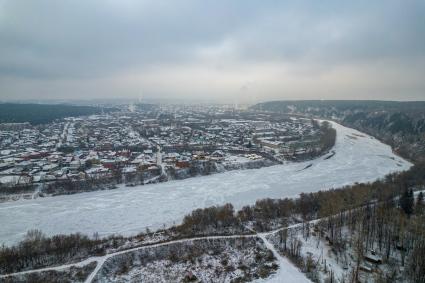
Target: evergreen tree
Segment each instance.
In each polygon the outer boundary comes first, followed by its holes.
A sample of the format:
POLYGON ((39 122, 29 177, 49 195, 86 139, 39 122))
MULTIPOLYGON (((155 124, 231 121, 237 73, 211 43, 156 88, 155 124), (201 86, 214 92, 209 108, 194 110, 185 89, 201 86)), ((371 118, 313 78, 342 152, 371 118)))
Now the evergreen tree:
POLYGON ((413 191, 410 189, 405 189, 403 193, 400 198, 400 206, 405 213, 409 216, 413 213, 413 209, 414 201, 413 191))
POLYGON ((424 195, 422 191, 418 194, 417 201, 417 203, 415 203, 419 206, 425 205, 424 204, 424 195))
POLYGON ((420 192, 418 195, 416 203, 415 212, 417 214, 421 214, 425 211, 425 207, 424 196, 423 192, 420 192))

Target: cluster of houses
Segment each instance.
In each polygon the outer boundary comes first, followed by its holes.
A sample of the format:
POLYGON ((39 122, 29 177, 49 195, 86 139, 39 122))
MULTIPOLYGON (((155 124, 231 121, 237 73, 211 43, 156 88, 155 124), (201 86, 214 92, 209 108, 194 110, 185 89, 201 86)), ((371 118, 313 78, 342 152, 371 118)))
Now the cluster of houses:
POLYGON ((22 184, 51 182, 63 179, 76 179, 99 178, 120 174, 125 175, 143 171, 146 177, 160 175, 163 167, 188 168, 195 162, 205 161, 220 163, 238 163, 260 160, 271 156, 277 160, 289 159, 295 156, 305 153, 309 146, 317 144, 320 132, 309 119, 287 118, 278 120, 264 114, 256 116, 248 111, 238 111, 206 106, 189 107, 185 106, 163 106, 141 111, 124 108, 116 112, 85 117, 72 117, 46 124, 33 126, 27 123, 11 124, 0 124, 0 186, 11 186, 22 184))

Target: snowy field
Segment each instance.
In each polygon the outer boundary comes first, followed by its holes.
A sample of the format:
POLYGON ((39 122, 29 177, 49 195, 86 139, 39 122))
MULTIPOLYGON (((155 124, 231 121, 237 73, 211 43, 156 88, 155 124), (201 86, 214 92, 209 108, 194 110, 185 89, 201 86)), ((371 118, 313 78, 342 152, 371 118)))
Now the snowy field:
POLYGON ((279 165, 258 169, 233 171, 207 176, 136 187, 122 187, 116 190, 91 192, 65 196, 60 196, 0 203, 0 244, 12 244, 22 239, 27 230, 37 228, 49 235, 64 233, 80 232, 91 235, 97 231, 101 236, 117 233, 128 235, 143 231, 147 227, 153 229, 180 222, 183 216, 194 209, 231 202, 237 208, 253 203, 258 199, 268 197, 272 198, 295 197, 302 192, 311 192, 355 183, 375 180, 391 172, 405 170, 412 165, 392 153, 391 148, 368 136, 352 129, 333 123, 337 131, 337 140, 334 149, 335 155, 327 160, 325 156, 312 161, 279 165))

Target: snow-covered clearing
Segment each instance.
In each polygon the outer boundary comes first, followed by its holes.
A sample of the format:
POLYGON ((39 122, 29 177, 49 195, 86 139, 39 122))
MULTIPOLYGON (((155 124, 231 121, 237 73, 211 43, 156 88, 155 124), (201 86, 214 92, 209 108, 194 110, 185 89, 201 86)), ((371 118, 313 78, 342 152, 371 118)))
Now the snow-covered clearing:
POLYGON ((412 164, 393 154, 390 147, 371 137, 349 128, 333 123, 337 131, 337 140, 334 148, 335 154, 330 160, 324 156, 312 161, 279 165, 252 170, 239 170, 188 179, 135 187, 121 187, 115 190, 89 192, 72 195, 9 202, 0 204, 0 244, 10 245, 20 240, 28 229, 40 229, 48 235, 79 232, 91 235, 96 232, 101 236, 117 233, 128 235, 143 231, 147 227, 153 229, 180 222, 184 215, 195 209, 231 202, 236 208, 253 203, 258 199, 270 197, 271 198, 295 197, 302 192, 311 192, 355 183, 375 180, 389 173, 408 169, 412 164), (356 139, 348 138, 355 135, 356 139))
POLYGON ((152 248, 147 248, 117 256, 107 260, 94 278, 94 282, 186 282, 190 280, 197 282, 231 282, 243 279, 248 280, 260 276, 266 277, 277 269, 278 265, 274 264, 274 258, 261 239, 254 237, 239 238, 207 239, 183 242, 152 248))

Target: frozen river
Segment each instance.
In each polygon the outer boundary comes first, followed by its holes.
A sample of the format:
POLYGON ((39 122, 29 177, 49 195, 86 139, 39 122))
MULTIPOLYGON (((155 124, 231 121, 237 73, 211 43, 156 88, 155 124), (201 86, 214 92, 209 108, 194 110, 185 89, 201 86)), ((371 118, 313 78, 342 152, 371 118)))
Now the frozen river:
POLYGON ((254 203, 257 199, 269 197, 273 198, 294 197, 303 192, 311 192, 354 183, 375 180, 391 172, 405 170, 411 167, 410 163, 393 154, 390 147, 369 136, 334 123, 337 133, 337 140, 334 149, 336 153, 333 157, 327 160, 323 157, 307 162, 287 164, 252 170, 241 170, 157 184, 106 191, 98 191, 78 194, 4 203, 0 204, 0 244, 13 244, 20 240, 27 230, 37 228, 49 235, 64 233, 80 232, 90 235, 97 231, 101 236, 116 233, 128 235, 143 231, 146 227, 157 228, 179 222, 184 215, 195 209, 230 202, 238 208, 244 205, 254 203), (309 168, 301 170, 311 164, 309 168))

